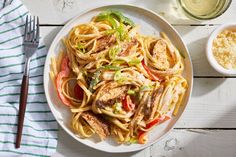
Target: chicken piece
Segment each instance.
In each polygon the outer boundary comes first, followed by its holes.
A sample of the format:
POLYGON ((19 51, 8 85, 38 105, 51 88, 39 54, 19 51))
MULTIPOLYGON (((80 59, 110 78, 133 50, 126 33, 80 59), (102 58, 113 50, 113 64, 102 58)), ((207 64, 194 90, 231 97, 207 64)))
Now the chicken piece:
POLYGON ((99 100, 103 102, 106 102, 112 99, 116 99, 115 98, 124 96, 127 90, 128 90, 127 86, 119 86, 121 87, 111 88, 113 89, 104 90, 101 94, 101 96, 99 100))
POLYGON ((108 36, 104 36, 98 39, 97 41, 96 48, 95 47, 94 52, 98 52, 103 50, 108 47, 109 47, 115 43, 116 41, 116 39, 114 35, 110 35, 108 36))
POLYGON ((150 105, 146 105, 144 109, 145 120, 146 119, 154 118, 153 117, 154 115, 157 110, 158 105, 160 97, 164 89, 163 85, 162 87, 161 85, 157 90, 153 91, 149 104, 150 105))
POLYGON ((137 43, 138 45, 138 41, 135 39, 134 38, 131 42, 123 44, 122 49, 122 50, 119 55, 120 56, 126 56, 130 55, 130 54, 132 47, 136 45, 137 43))
POLYGON ((156 67, 157 69, 164 70, 168 69, 170 66, 170 62, 169 64, 168 58, 167 45, 165 41, 161 39, 157 40, 153 48, 150 52, 154 59, 155 58, 157 60, 156 67))
POLYGON ((155 92, 154 90, 151 101, 151 112, 150 117, 152 117, 152 119, 154 115, 157 110, 158 105, 161 95, 162 94, 164 90, 164 86, 160 86, 159 89, 158 88, 155 92))
POLYGON ((120 86, 122 87, 118 87, 110 89, 104 89, 106 90, 102 91, 101 96, 96 102, 96 106, 99 108, 103 108, 104 110, 107 106, 111 106, 113 105, 117 102, 120 102, 125 95, 128 89, 127 86, 120 86))
POLYGON ((93 113, 94 112, 86 111, 88 112, 83 112, 81 115, 81 116, 95 131, 99 136, 101 139, 102 140, 103 140, 108 136, 110 135, 109 124, 102 119, 102 117, 93 113))

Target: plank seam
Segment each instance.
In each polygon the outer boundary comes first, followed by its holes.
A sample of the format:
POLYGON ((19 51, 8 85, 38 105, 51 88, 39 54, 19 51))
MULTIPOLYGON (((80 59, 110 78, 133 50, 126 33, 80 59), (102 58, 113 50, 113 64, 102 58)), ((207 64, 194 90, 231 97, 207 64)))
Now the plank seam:
MULTIPOLYGON (((194 26, 192 27, 198 26, 202 27, 209 26, 218 26, 221 24, 170 24, 173 26, 194 26)), ((55 26, 65 26, 65 24, 40 24, 40 26, 44 26, 42 27, 49 26, 50 28, 50 26, 54 27, 55 26)))
POLYGON ((174 130, 236 130, 236 128, 174 128, 174 130))

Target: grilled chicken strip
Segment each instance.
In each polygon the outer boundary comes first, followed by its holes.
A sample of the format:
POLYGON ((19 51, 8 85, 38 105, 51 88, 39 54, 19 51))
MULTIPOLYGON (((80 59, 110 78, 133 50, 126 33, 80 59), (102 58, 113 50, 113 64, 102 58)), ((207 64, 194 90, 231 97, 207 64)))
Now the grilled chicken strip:
POLYGON ((104 36, 97 40, 97 42, 96 47, 94 51, 97 52, 101 51, 105 49, 107 48, 105 47, 110 47, 112 45, 116 42, 116 39, 114 35, 109 35, 111 36, 104 36))
POLYGON ((92 127, 99 136, 101 139, 102 140, 103 140, 108 136, 110 135, 109 125, 103 118, 98 115, 97 115, 90 111, 86 111, 88 112, 83 112, 81 115, 84 120, 92 127))
POLYGON ((104 90, 103 94, 102 92, 101 94, 101 98, 98 100, 105 102, 110 100, 121 96, 125 94, 128 89, 127 86, 119 86, 121 87, 112 88, 114 89, 104 90))
POLYGON ((157 68, 161 70, 165 70, 169 68, 170 66, 170 64, 167 57, 168 55, 167 49, 167 45, 165 41, 161 39, 160 39, 156 41, 154 46, 153 47, 150 52, 154 59, 155 58, 157 61, 157 65, 156 63, 157 68))

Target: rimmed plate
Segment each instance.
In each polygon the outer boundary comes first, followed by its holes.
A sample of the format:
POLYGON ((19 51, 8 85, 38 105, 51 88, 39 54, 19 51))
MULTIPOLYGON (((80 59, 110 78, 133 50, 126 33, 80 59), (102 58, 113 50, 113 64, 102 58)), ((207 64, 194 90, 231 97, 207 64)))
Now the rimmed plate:
POLYGON ((82 13, 77 16, 65 25, 57 35, 52 43, 47 56, 45 64, 44 73, 44 88, 46 97, 50 108, 55 118, 62 128, 71 136, 78 141, 92 148, 107 152, 115 153, 130 152, 140 150, 145 148, 158 141, 162 138, 173 128, 175 124, 182 114, 188 102, 191 95, 193 75, 191 59, 188 52, 187 48, 183 42, 180 36, 177 32, 168 22, 152 11, 135 6, 127 5, 110 5, 96 8, 82 13), (75 26, 79 24, 86 23, 90 21, 92 17, 107 9, 112 9, 120 11, 130 18, 137 24, 141 26, 140 33, 148 35, 159 35, 159 31, 164 31, 169 37, 174 44, 185 57, 184 62, 185 65, 184 76, 187 79, 189 87, 180 109, 178 115, 169 121, 153 129, 149 135, 149 139, 147 143, 143 145, 139 144, 125 145, 119 145, 115 143, 112 139, 108 139, 104 141, 100 142, 96 137, 87 139, 81 139, 79 136, 75 135, 70 127, 71 116, 71 112, 61 102, 57 95, 57 94, 49 77, 50 65, 50 58, 53 56, 57 56, 59 52, 63 47, 61 39, 66 36, 71 29, 75 26))

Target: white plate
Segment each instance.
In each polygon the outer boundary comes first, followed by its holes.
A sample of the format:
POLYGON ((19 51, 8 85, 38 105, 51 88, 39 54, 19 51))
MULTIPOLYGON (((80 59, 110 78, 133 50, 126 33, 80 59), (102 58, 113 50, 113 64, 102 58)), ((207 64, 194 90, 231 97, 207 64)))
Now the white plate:
POLYGON ((45 64, 44 75, 44 87, 47 100, 50 108, 54 116, 63 129, 76 140, 88 146, 102 151, 116 153, 137 151, 145 148, 157 142, 173 128, 176 122, 179 118, 183 112, 188 102, 191 95, 192 87, 193 74, 192 69, 192 65, 190 57, 187 49, 182 40, 180 36, 172 26, 166 21, 158 15, 152 11, 141 8, 135 6, 127 5, 110 5, 97 8, 84 12, 80 14, 65 25, 62 29, 57 35, 52 43, 47 56, 45 64), (122 12, 127 16, 132 19, 135 23, 141 26, 140 30, 142 34, 151 35, 159 35, 159 31, 164 31, 169 37, 176 47, 183 53, 185 57, 184 61, 185 65, 184 76, 187 79, 189 87, 188 89, 182 105, 177 116, 169 121, 160 126, 153 129, 149 135, 149 139, 147 143, 143 145, 139 144, 125 145, 119 145, 115 143, 112 139, 108 139, 99 143, 97 138, 82 139, 75 135, 70 127, 71 113, 68 108, 64 106, 58 97, 57 94, 49 77, 50 65, 50 59, 52 56, 56 56, 63 47, 61 41, 61 39, 67 35, 71 28, 79 24, 86 23, 90 21, 92 17, 98 14, 102 11, 107 9, 113 9, 118 10, 122 12))

